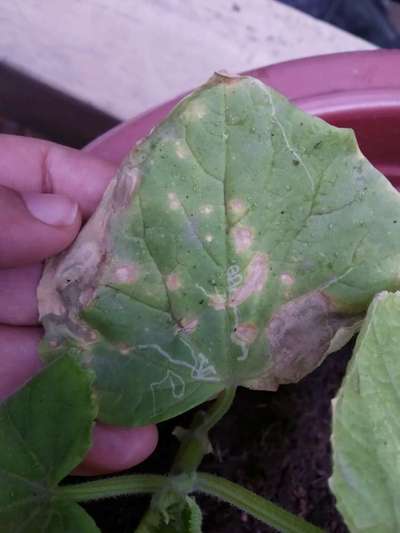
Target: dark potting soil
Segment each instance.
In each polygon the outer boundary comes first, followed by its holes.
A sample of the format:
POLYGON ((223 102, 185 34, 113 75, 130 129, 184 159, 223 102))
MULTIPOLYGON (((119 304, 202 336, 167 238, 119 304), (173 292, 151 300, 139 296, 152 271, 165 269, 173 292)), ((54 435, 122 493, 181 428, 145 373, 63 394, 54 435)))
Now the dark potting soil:
MULTIPOLYGON (((331 355, 317 370, 298 384, 281 387, 276 393, 270 393, 240 389, 231 410, 211 433, 214 454, 206 457, 200 470, 217 474, 239 483, 331 533, 344 533, 348 531, 336 510, 328 485, 331 469, 330 439, 331 413, 330 403, 340 385, 352 349, 348 347, 335 354, 331 355)), ((131 533, 148 504, 148 498, 125 497, 117 499, 86 504, 86 508, 94 518, 103 533, 131 533)), ((276 530, 261 524, 248 515, 214 499, 204 496, 196 496, 204 514, 204 533, 268 533, 276 530)), ((178 444, 171 433, 176 425, 187 427, 193 414, 187 413, 181 417, 160 425, 160 444, 153 457, 131 472, 167 473, 178 444)))

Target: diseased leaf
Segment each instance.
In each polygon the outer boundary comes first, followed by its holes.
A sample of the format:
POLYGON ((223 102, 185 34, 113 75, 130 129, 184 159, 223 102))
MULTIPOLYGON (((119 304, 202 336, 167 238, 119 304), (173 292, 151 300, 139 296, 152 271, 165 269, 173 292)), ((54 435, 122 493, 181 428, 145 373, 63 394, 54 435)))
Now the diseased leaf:
POLYGON ((41 317, 47 333, 41 352, 46 360, 65 352, 88 364, 96 373, 95 389, 100 402, 100 419, 109 423, 137 425, 169 418, 206 400, 228 386, 239 384, 273 391, 281 383, 296 382, 319 365, 328 353, 341 347, 359 327, 364 312, 376 291, 399 288, 400 232, 400 198, 394 188, 361 154, 352 131, 336 128, 295 108, 283 97, 253 78, 216 75, 204 86, 184 100, 150 136, 134 148, 110 184, 99 207, 70 250, 48 263, 39 291, 41 317))
POLYGON ((399 355, 400 337, 400 292, 379 294, 371 305, 356 344, 355 350, 343 383, 334 404, 332 444, 334 457, 333 475, 330 480, 330 486, 337 499, 337 506, 352 533, 397 533, 400 529, 400 462, 399 458, 400 442, 400 398, 399 394, 400 374, 400 359, 399 355))
POLYGON ((88 373, 80 368, 71 358, 61 358, 50 364, 47 368, 13 396, 0 405, 0 533, 94 533, 99 531, 90 517, 77 504, 53 501, 55 489, 59 481, 67 475, 80 463, 90 444, 91 428, 95 414, 88 373))

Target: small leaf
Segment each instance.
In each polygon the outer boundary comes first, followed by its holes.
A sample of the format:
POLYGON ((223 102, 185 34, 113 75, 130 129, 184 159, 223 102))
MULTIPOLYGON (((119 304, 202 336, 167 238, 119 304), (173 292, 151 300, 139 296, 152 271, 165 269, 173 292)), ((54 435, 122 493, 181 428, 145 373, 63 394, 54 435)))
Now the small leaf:
POLYGON ((193 497, 180 494, 176 492, 170 491, 167 493, 163 493, 161 500, 153 499, 152 505, 139 526, 134 533, 202 533, 202 514, 201 510, 193 497))
POLYGON ((334 403, 332 444, 334 457, 334 466, 330 486, 337 499, 337 506, 352 533, 395 533, 400 531, 400 418, 400 360, 399 356, 400 336, 400 292, 379 294, 372 303, 360 334, 342 386, 334 403))
POLYGON ((15 394, 0 405, 0 531, 10 533, 64 533, 71 532, 94 533, 99 531, 90 517, 77 504, 54 501, 55 489, 60 480, 70 473, 81 461, 88 449, 91 441, 91 429, 95 414, 88 372, 82 369, 70 358, 59 358, 52 363, 15 394))
POLYGON ((197 503, 193 497, 186 496, 186 505, 183 512, 183 516, 186 526, 188 533, 202 533, 202 513, 200 508, 197 503))
POLYGON ((99 418, 107 423, 138 425, 165 420, 207 400, 234 384, 275 391, 280 383, 296 382, 317 367, 328 354, 342 346, 358 328, 374 293, 399 288, 400 231, 400 195, 362 155, 351 130, 336 128, 295 108, 283 97, 253 78, 218 75, 183 101, 150 136, 134 148, 110 184, 98 209, 69 250, 48 264, 38 291, 41 316, 47 334, 40 353, 47 360, 65 352, 86 362, 97 374, 94 385, 100 404, 99 418))

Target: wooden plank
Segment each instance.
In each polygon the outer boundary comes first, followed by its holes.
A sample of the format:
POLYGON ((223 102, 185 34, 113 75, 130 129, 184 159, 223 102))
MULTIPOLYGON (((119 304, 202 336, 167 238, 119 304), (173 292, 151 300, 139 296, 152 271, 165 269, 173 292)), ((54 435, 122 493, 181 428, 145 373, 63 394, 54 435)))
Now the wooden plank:
POLYGON ((294 58, 333 52, 374 48, 371 44, 272 0, 55 0, 44 2, 40 0, 15 0, 0 3, 0 55, 9 65, 20 68, 43 81, 120 118, 127 118, 195 86, 207 79, 215 70, 224 69, 236 72, 294 58))

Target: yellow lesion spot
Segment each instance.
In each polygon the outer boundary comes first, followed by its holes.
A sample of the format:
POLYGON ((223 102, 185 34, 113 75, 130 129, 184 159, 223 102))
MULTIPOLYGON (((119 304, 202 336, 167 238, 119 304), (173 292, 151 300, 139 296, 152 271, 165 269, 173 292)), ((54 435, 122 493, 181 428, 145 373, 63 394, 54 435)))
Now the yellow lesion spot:
POLYGON ((242 200, 238 198, 234 198, 229 201, 228 206, 228 210, 232 212, 232 214, 236 215, 237 216, 241 216, 245 213, 247 208, 245 202, 242 200))
POLYGON ((177 193, 171 192, 169 193, 168 194, 168 204, 170 209, 173 210, 178 210, 181 206, 181 204, 176 194, 177 193))
POLYGON ((253 242, 254 238, 254 233, 252 229, 248 227, 240 226, 236 226, 232 229, 231 234, 233 240, 236 253, 240 254, 249 249, 253 242))
POLYGON ((280 282, 284 285, 288 287, 292 286, 294 283, 294 279, 290 274, 286 273, 282 273, 280 276, 280 282))
POLYGON ((189 121, 193 121, 204 118, 208 112, 208 109, 205 103, 200 101, 193 101, 186 109, 184 112, 184 117, 189 121))
POLYGON ((133 263, 129 263, 125 264, 121 264, 117 265, 112 275, 112 281, 116 283, 134 283, 138 280, 139 276, 139 268, 137 264, 133 263))
POLYGON ((189 157, 190 156, 190 152, 189 150, 183 141, 179 140, 175 141, 175 152, 178 158, 181 159, 185 159, 189 157))
POLYGON ((204 215, 210 215, 213 211, 214 210, 213 206, 208 205, 204 205, 199 208, 200 213, 204 215))
POLYGON ((168 275, 166 279, 166 283, 168 290, 172 291, 176 291, 182 287, 182 283, 181 280, 177 274, 173 273, 172 273, 168 275))

